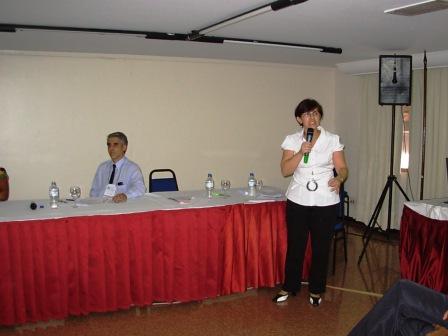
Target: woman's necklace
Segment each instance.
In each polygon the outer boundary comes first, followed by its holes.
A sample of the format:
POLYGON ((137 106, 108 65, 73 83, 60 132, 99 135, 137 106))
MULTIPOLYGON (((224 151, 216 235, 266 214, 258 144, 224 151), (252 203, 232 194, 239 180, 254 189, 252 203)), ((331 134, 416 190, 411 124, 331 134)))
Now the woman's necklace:
POLYGON ((315 179, 314 178, 314 172, 312 172, 312 178, 311 180, 307 182, 306 186, 307 190, 314 192, 315 191, 318 189, 318 185, 315 179))

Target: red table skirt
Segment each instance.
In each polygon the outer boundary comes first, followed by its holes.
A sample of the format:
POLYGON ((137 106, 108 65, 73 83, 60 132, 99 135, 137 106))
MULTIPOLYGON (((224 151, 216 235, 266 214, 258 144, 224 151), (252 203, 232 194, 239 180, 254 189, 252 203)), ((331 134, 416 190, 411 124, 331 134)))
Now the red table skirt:
POLYGON ((285 201, 256 204, 243 204, 210 208, 163 211, 118 215, 75 217, 58 219, 0 223, 0 324, 9 325, 53 319, 62 319, 70 315, 80 315, 95 312, 113 311, 135 305, 140 306, 149 305, 154 302, 193 301, 244 291, 251 287, 271 287, 283 281, 283 272, 286 248, 285 201))
POLYGON ((407 279, 414 281, 423 285, 441 292, 448 293, 448 221, 437 220, 428 218, 417 213, 408 207, 404 206, 401 222, 400 231, 400 265, 401 277, 407 279))

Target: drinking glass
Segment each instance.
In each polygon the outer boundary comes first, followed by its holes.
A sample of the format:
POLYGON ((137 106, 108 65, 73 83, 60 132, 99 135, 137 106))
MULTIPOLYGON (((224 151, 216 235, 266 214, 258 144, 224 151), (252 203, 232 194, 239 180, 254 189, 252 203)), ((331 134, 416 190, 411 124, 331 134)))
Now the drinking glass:
POLYGON ((261 179, 257 179, 256 184, 256 189, 257 191, 261 191, 263 187, 263 181, 261 179))
POLYGON ((76 208, 78 207, 76 201, 81 195, 81 188, 78 186, 71 186, 70 189, 70 194, 73 200, 74 200, 74 204, 73 207, 76 208))
POLYGON ((221 188, 224 193, 226 191, 229 190, 231 185, 230 180, 224 179, 222 180, 221 181, 221 188))

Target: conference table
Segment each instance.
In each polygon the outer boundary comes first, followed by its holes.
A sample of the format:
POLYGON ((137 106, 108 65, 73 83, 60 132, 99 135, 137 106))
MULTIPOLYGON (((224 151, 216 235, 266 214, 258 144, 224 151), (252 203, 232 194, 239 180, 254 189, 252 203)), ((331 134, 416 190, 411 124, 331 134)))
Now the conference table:
POLYGON ((411 280, 441 292, 448 293, 448 209, 447 198, 441 199, 426 200, 415 202, 405 202, 404 205, 400 229, 400 267, 401 277, 407 279, 411 280))
POLYGON ((120 204, 92 198, 78 200, 78 206, 73 208, 73 202, 60 203, 58 209, 50 209, 47 201, 40 201, 36 210, 30 210, 30 201, 9 201, 0 203, 0 325, 10 325, 65 318, 72 315, 84 315, 93 312, 106 312, 138 306, 146 306, 158 302, 186 302, 206 299, 244 291, 249 288, 272 287, 282 282, 286 247, 285 200, 282 190, 265 186, 255 197, 249 197, 243 189, 231 189, 225 193, 217 192, 209 199, 204 191, 152 193, 120 204))

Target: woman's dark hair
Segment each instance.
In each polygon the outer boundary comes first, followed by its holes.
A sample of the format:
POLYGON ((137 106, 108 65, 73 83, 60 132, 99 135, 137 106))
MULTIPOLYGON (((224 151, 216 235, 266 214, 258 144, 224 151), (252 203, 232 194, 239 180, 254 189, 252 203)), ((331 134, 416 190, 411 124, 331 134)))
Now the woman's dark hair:
POLYGON ((322 107, 316 100, 308 98, 301 101, 298 105, 295 110, 295 117, 301 117, 303 113, 309 112, 315 110, 316 108, 319 113, 321 118, 323 117, 323 111, 322 107))

